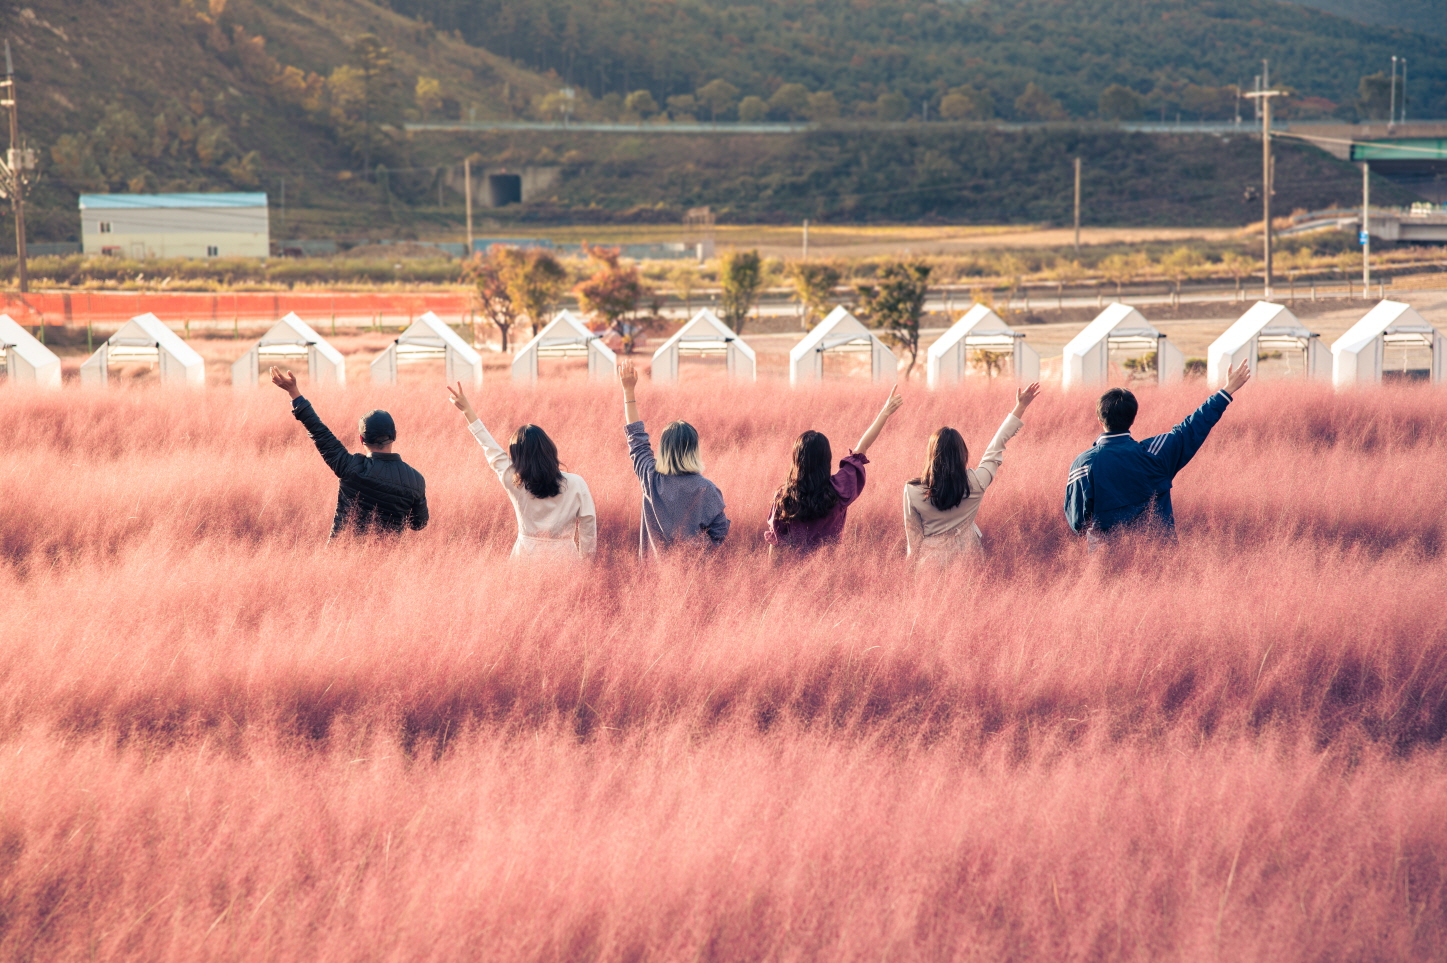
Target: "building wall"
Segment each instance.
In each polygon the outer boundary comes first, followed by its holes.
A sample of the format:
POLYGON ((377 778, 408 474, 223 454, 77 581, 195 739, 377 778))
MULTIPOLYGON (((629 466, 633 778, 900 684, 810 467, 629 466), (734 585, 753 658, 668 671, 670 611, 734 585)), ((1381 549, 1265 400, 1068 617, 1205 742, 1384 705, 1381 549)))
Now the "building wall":
POLYGON ((86 209, 81 211, 83 252, 87 254, 111 253, 126 257, 267 257, 269 253, 269 213, 266 207, 249 208, 196 208, 86 209))

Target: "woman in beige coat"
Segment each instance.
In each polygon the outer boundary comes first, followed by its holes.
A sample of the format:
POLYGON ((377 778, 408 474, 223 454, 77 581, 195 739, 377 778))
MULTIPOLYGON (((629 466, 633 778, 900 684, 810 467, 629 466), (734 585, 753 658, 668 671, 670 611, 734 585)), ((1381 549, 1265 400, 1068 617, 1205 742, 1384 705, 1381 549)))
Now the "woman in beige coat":
POLYGON ((1021 427, 1023 414, 1039 394, 1040 384, 1034 383, 1018 390, 1016 407, 1007 415, 975 469, 968 468, 968 449, 958 431, 947 426, 938 430, 930 437, 924 472, 904 486, 903 503, 908 555, 915 560, 943 564, 958 555, 983 551, 981 534, 974 521, 986 489, 998 473, 1006 444, 1021 427))

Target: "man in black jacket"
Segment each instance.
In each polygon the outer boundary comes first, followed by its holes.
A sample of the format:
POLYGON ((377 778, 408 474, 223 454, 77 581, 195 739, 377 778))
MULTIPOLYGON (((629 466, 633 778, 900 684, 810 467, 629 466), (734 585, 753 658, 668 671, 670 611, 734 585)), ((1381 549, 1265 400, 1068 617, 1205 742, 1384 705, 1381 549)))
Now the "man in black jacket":
POLYGON ((423 476, 391 451, 396 435, 394 420, 386 411, 374 410, 361 417, 359 425, 360 440, 368 455, 350 453, 322 422, 309 401, 300 394, 295 375, 271 366, 270 373, 272 382, 286 391, 292 400, 292 414, 303 424, 326 464, 341 481, 331 534, 332 538, 349 529, 359 534, 375 531, 394 533, 410 528, 416 530, 424 528, 429 520, 423 476))

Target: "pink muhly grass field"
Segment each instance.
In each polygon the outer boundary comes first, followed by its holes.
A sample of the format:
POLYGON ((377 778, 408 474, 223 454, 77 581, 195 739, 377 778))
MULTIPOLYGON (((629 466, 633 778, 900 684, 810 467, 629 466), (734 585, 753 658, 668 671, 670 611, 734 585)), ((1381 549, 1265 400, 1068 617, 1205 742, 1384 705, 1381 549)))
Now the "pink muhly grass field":
MULTIPOLYGON (((394 543, 326 542, 337 486, 275 389, 190 393, 138 387, 42 394, 4 387, 0 587, 7 602, 0 644, 0 958, 184 960, 1298 960, 1443 959, 1447 938, 1447 517, 1447 394, 1420 386, 1346 395, 1282 382, 1250 384, 1176 484, 1179 547, 1127 543, 1106 557, 1087 557, 1060 515, 1066 467, 1096 436, 1089 397, 1048 392, 1031 410, 979 515, 990 557, 916 575, 903 559, 900 484, 918 473, 928 433, 946 423, 962 429, 976 459, 1014 399, 1004 386, 929 393, 915 385, 877 445, 842 545, 799 564, 769 564, 761 524, 799 430, 825 430, 842 457, 885 394, 854 382, 800 392, 706 380, 638 392, 651 435, 679 416, 699 427, 708 475, 722 488, 734 526, 722 552, 637 561, 638 504, 616 387, 569 381, 526 390, 491 384, 474 401, 497 436, 528 420, 546 427, 599 503, 600 556, 589 565, 512 564, 513 511, 441 386, 308 391, 324 420, 349 443, 360 412, 386 406, 399 422, 398 452, 427 476, 432 525, 394 543)), ((1203 400, 1201 384, 1142 391, 1137 437, 1163 431, 1203 400)))

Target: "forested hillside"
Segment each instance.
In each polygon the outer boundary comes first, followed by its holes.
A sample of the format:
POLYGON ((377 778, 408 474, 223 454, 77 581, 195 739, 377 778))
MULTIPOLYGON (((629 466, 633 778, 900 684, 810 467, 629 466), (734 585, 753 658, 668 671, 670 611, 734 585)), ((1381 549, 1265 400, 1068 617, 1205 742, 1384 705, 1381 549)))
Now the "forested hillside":
POLYGON ((1293 0, 1303 5, 1368 24, 1396 27, 1439 36, 1447 36, 1447 9, 1440 0, 1293 0))
POLYGON ((35 239, 66 239, 78 231, 74 196, 87 191, 265 190, 279 200, 283 179, 291 204, 371 217, 390 210, 400 192, 425 188, 436 171, 418 172, 400 123, 431 116, 507 117, 557 85, 500 57, 419 24, 365 0, 29 0, 24 7, 0 7, 0 24, 12 44, 24 134, 41 158, 30 223, 35 239))
POLYGON ((900 110, 882 95, 903 97, 903 110, 917 115, 958 87, 970 103, 957 109, 978 118, 1047 119, 1069 116, 1228 118, 1236 111, 1234 84, 1250 86, 1264 58, 1271 59, 1271 79, 1301 94, 1285 110, 1301 115, 1353 117, 1385 108, 1362 100, 1362 78, 1387 69, 1393 54, 1410 58, 1418 115, 1447 115, 1447 57, 1434 37, 1360 24, 1278 0, 832 0, 390 0, 394 9, 459 32, 472 43, 578 84, 596 98, 646 89, 660 105, 673 96, 696 97, 699 89, 717 77, 743 94, 769 99, 786 83, 832 93, 847 115, 900 110))

